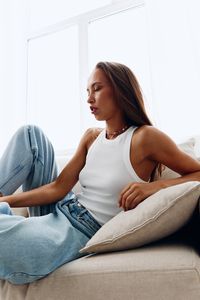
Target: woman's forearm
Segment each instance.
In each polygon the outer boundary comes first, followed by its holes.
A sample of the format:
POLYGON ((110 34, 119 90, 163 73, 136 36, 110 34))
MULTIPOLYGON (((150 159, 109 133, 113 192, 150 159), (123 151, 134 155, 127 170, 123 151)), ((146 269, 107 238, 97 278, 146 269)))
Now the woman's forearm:
POLYGON ((0 202, 6 202, 12 207, 28 207, 40 205, 44 205, 56 202, 62 198, 63 196, 56 183, 57 182, 53 182, 48 184, 47 184, 38 188, 28 191, 20 193, 18 193, 7 196, 0 197, 0 202))
POLYGON ((198 172, 195 172, 185 175, 175 178, 171 179, 162 179, 154 182, 158 183, 159 189, 164 188, 170 187, 170 186, 179 184, 184 183, 190 181, 200 181, 200 171, 196 171, 198 172))
POLYGON ((127 185, 122 191, 119 198, 119 206, 127 210, 135 208, 138 204, 153 194, 164 188, 170 187, 171 186, 176 185, 190 181, 200 181, 200 171, 198 171, 185 175, 181 176, 177 178, 171 179, 163 179, 155 181, 148 183, 134 182, 127 185))

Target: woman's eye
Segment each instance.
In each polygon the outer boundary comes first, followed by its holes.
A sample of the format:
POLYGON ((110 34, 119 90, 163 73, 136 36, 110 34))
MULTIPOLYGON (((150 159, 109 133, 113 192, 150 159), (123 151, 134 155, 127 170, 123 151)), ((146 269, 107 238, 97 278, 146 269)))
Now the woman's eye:
POLYGON ((94 86, 94 91, 97 91, 101 88, 99 86, 94 86))

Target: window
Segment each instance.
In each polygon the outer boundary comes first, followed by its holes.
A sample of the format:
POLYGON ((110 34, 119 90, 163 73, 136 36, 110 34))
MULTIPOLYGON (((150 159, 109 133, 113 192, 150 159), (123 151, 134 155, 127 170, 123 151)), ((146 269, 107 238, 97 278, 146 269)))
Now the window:
POLYGON ((57 149, 63 149, 75 147, 80 135, 80 116, 79 93, 79 81, 78 36, 78 31, 77 26, 72 26, 62 31, 29 41, 28 70, 28 103, 27 122, 36 124, 43 128, 57 149))
POLYGON ((0 152, 4 148, 15 129, 26 122, 39 124, 51 138, 56 149, 62 149, 73 148, 86 128, 98 124, 91 115, 86 102, 87 96, 86 92, 87 78, 89 73, 98 60, 115 60, 126 64, 131 67, 138 78, 144 94, 148 112, 158 127, 177 141, 183 136, 188 135, 199 134, 197 123, 198 118, 200 93, 199 89, 200 59, 199 11, 200 5, 198 0, 156 1, 134 0, 38 0, 16 1, 3 1, 1 8, 1 47, 0 51, 2 55, 0 76, 2 85, 0 86, 1 104, 3 111, 0 121, 0 152))
POLYGON ((91 70, 98 61, 114 61, 123 63, 127 65, 132 69, 141 85, 146 101, 146 105, 150 113, 152 113, 151 98, 150 73, 149 64, 149 60, 147 42, 146 24, 145 17, 145 9, 142 5, 141 7, 134 8, 123 11, 92 21, 89 26, 89 69, 91 70))
POLYGON ((42 27, 50 25, 75 16, 86 12, 90 10, 96 9, 112 2, 110 0, 57 0, 29 0, 30 12, 30 30, 36 30, 42 27))
MULTIPOLYGON (((128 5, 122 4, 122 1, 113 1, 113 4, 103 7, 99 7, 111 1, 98 1, 94 1, 87 13, 41 29, 40 31, 30 33, 28 44, 28 91, 27 122, 36 124, 43 128, 52 141, 56 150, 75 148, 83 132, 89 127, 96 125, 94 118, 91 114, 88 107, 86 89, 88 73, 98 60, 102 60, 106 59, 120 61, 126 63, 135 70, 136 76, 139 75, 143 80, 145 88, 145 93, 149 93, 148 61, 146 52, 144 15, 143 4, 143 0, 136 0, 134 1, 126 1, 128 5), (131 29, 131 38, 123 33, 127 31, 127 27, 131 29), (117 27, 119 41, 115 34, 117 27), (90 10, 96 6, 101 8, 94 10, 90 10), (132 46, 133 39, 137 45, 132 46), (141 27, 140 33, 136 28, 141 27), (119 47, 119 42, 121 45, 121 50, 119 47), (136 6, 136 10, 132 8, 136 6)), ((54 2, 55 13, 61 3, 59 0, 57 7, 54 2)), ((48 2, 48 8, 51 12, 51 6, 52 2, 48 2)), ((85 10, 89 9, 86 4, 90 2, 85 1, 85 10)), ((32 1, 30 5, 35 5, 32 1)), ((70 7, 75 9, 75 5, 70 7)), ((43 0, 42 8, 45 3, 43 0)), ((97 126, 100 126, 99 121, 97 126)))

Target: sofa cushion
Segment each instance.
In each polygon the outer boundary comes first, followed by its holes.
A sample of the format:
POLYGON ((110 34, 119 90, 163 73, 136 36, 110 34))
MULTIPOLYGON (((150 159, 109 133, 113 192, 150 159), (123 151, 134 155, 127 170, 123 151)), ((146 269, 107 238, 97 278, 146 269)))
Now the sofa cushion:
POLYGON ((196 208, 200 192, 200 183, 195 181, 191 182, 188 182, 173 186, 163 189, 152 195, 139 204, 136 208, 125 212, 121 212, 101 227, 96 233, 88 242, 85 247, 79 251, 83 253, 103 252, 121 250, 134 248, 159 239, 165 237, 181 228, 190 218, 196 208))
POLYGON ((190 299, 195 300, 200 298, 200 279, 199 275, 200 271, 199 261, 199 257, 192 247, 183 243, 160 242, 152 245, 145 246, 139 249, 83 257, 64 265, 45 278, 33 283, 24 285, 13 285, 8 282, 0 280, 0 299, 9 300, 13 299, 18 300, 26 299, 27 300, 35 299, 40 300, 46 299, 51 300, 59 299, 76 300, 98 300, 107 299, 111 300, 132 299, 153 300, 170 299, 182 300, 190 299))

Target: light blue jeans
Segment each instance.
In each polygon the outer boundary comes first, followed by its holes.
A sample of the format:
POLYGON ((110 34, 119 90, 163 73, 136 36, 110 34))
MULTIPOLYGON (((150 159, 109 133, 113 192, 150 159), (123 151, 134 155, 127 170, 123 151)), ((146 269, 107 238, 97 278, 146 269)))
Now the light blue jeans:
MULTIPOLYGON (((73 260, 82 256, 79 251, 95 233, 100 228, 99 224, 90 214, 78 201, 74 193, 71 192, 65 197, 55 204, 33 207, 29 208, 30 217, 26 218, 22 216, 13 215, 9 205, 4 202, 0 202, 0 279, 4 279, 15 284, 22 284, 29 283, 44 277, 65 263, 73 260)), ((0 161, 0 192, 4 195, 12 194, 21 184, 24 191, 32 189, 51 182, 57 177, 57 169, 54 156, 54 151, 52 146, 48 139, 38 127, 32 125, 28 125, 19 129, 12 138, 5 152, 0 161)))

